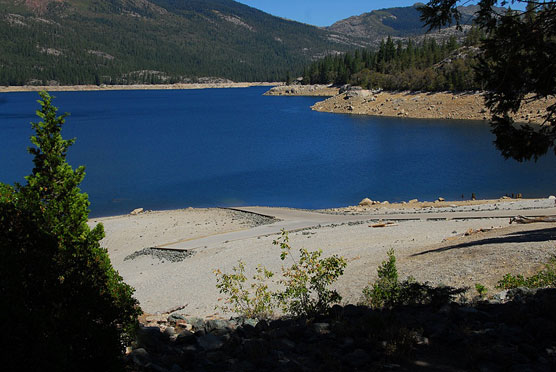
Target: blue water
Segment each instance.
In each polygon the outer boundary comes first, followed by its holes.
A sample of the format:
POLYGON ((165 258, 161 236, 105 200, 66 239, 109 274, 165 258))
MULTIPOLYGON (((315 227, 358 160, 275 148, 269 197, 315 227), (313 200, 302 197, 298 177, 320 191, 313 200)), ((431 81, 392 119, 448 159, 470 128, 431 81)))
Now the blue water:
MULTIPOLYGON (((520 163, 502 158, 492 143, 494 139, 486 122, 384 118, 312 112, 309 107, 319 99, 308 97, 262 97, 265 88, 231 89, 147 91, 56 92, 54 104, 70 114, 63 132, 65 138, 78 137, 67 158, 73 166, 86 165, 87 175, 81 189, 89 194, 92 217, 126 213, 135 208, 158 209, 209 206, 259 205, 319 208, 353 205, 365 197, 377 200, 401 201, 410 199, 433 200, 440 196, 449 199, 469 198, 472 192, 480 199, 520 192, 527 197, 547 196, 556 192, 556 158, 550 154, 536 162, 520 163)), ((0 183, 25 182, 23 177, 32 171, 32 157, 25 152, 32 132, 29 122, 36 121, 35 111, 38 107, 36 93, 0 93, 0 183)))

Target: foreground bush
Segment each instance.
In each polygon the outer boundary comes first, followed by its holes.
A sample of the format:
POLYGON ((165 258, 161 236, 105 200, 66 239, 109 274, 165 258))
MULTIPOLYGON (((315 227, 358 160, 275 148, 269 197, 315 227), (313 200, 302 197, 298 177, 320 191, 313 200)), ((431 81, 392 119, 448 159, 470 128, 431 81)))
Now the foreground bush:
POLYGON ((218 270, 214 270, 217 277, 217 288, 224 294, 228 296, 227 302, 230 306, 221 306, 223 310, 227 311, 231 310, 246 318, 269 319, 279 307, 287 314, 295 316, 305 316, 312 317, 327 313, 332 305, 341 301, 341 297, 337 291, 329 288, 342 275, 347 264, 345 259, 336 255, 326 258, 321 258, 322 250, 310 252, 305 249, 299 249, 299 259, 296 259, 292 253, 288 235, 286 231, 282 231, 281 237, 272 242, 281 248, 280 259, 285 260, 288 256, 292 261, 292 266, 282 268, 282 279, 278 282, 284 286, 281 291, 270 291, 267 282, 275 274, 260 265, 257 269, 257 274, 252 277, 253 281, 250 286, 246 286, 245 266, 242 261, 238 261, 238 266, 233 267, 233 274, 226 274, 218 270))
POLYGON ((36 147, 28 150, 34 157, 34 168, 25 185, 0 185, 0 251, 2 255, 0 262, 0 296, 4 304, 0 311, 0 318, 3 322, 3 339, 9 342, 2 350, 8 355, 3 361, 6 370, 59 371, 121 371, 125 345, 131 339, 140 311, 137 301, 132 297, 133 289, 127 285, 112 267, 106 250, 100 247, 99 242, 105 235, 101 224, 91 230, 87 224, 89 203, 87 195, 80 192, 78 186, 84 178, 84 167, 73 170, 66 160, 66 154, 73 141, 61 139, 61 129, 66 116, 57 116, 57 109, 51 103, 51 97, 46 93, 41 93, 41 110, 36 113, 44 121, 32 124, 36 134, 30 139, 36 147))
POLYGON ((556 287, 556 257, 550 258, 550 260, 541 271, 527 278, 520 274, 515 276, 508 273, 497 283, 497 288, 504 289, 508 289, 520 287, 534 288, 551 287, 556 287))
POLYGON ((399 282, 394 250, 390 249, 387 253, 389 259, 385 261, 377 268, 378 276, 376 281, 363 289, 363 297, 362 304, 375 308, 390 308, 402 305, 428 305, 439 306, 450 302, 454 300, 456 296, 461 295, 467 291, 467 288, 455 288, 447 286, 433 286, 428 283, 421 283, 417 282, 411 277, 403 281, 399 282))

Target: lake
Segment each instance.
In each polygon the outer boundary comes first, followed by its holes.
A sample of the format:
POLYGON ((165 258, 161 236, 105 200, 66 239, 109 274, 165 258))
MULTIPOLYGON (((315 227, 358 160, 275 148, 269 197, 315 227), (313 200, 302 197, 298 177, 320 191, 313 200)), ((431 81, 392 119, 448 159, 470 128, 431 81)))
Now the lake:
MULTIPOLYGON (((423 200, 470 198, 472 192, 479 198, 494 198, 513 193, 521 193, 526 197, 544 197, 556 193, 556 158, 551 153, 536 162, 519 163, 513 160, 504 160, 492 143, 493 137, 486 122, 389 118, 322 113, 311 111, 310 106, 322 98, 304 97, 274 97, 261 95, 269 88, 254 87, 237 89, 57 92, 54 104, 63 112, 70 112, 63 133, 65 138, 77 137, 77 142, 70 148, 68 159, 73 166, 85 165, 87 174, 81 188, 90 195, 91 216, 125 214, 138 207, 149 209, 253 205, 322 208, 354 205, 366 196, 374 200, 402 201, 416 198, 423 200)), ((25 182, 23 177, 32 171, 32 158, 26 151, 32 131, 29 122, 36 121, 37 93, 0 93, 0 183, 25 182)))

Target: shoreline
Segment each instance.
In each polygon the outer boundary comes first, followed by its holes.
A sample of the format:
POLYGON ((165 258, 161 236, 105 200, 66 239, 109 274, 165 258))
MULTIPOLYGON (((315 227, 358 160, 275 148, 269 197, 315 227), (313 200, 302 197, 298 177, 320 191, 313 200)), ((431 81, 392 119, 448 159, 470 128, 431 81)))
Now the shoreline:
POLYGON ((142 212, 129 211, 128 213, 103 215, 89 217, 89 221, 98 220, 107 220, 127 217, 129 216, 149 214, 158 214, 191 211, 208 211, 212 210, 235 211, 244 207, 257 207, 285 209, 323 213, 347 213, 372 211, 376 211, 381 209, 388 210, 427 209, 436 208, 446 208, 469 207, 493 204, 498 203, 513 203, 521 201, 529 201, 542 200, 547 199, 542 197, 532 198, 512 198, 504 196, 499 198, 468 200, 439 200, 431 201, 412 199, 414 200, 396 202, 382 201, 371 201, 373 204, 366 205, 358 204, 327 208, 320 208, 314 209, 306 208, 284 207, 277 206, 273 207, 254 205, 239 207, 221 207, 217 206, 211 207, 193 207, 189 206, 181 208, 165 209, 147 209, 139 208, 142 212))
POLYGON ((143 84, 121 85, 78 85, 56 86, 0 86, 0 93, 28 92, 43 91, 43 90, 55 92, 56 91, 105 91, 128 90, 179 90, 202 89, 240 88, 245 88, 258 86, 263 87, 274 87, 283 83, 277 82, 228 82, 226 83, 188 83, 166 84, 143 84))
MULTIPOLYGON (((398 92, 374 91, 358 89, 352 89, 315 104, 310 109, 320 112, 405 118, 422 119, 474 120, 481 121, 490 120, 491 114, 484 103, 484 92, 414 92, 406 91, 398 92)), ((515 122, 540 125, 544 122, 544 117, 547 113, 546 108, 551 105, 556 103, 556 97, 551 97, 536 101, 523 103, 519 111, 513 115, 515 122)))
MULTIPOLYGON (((282 96, 323 96, 328 98, 313 105, 311 109, 319 112, 404 118, 421 119, 475 120, 485 121, 490 119, 491 114, 484 104, 484 92, 422 92, 400 91, 381 91, 365 90, 355 86, 341 88, 330 85, 282 85, 269 90, 265 95, 282 96)), ((543 123, 547 107, 556 103, 556 97, 551 96, 537 101, 523 103, 519 111, 513 117, 516 123, 535 124, 539 125, 543 123)))
POLYGON ((190 208, 89 219, 89 225, 103 222, 106 234, 100 245, 107 249, 114 267, 129 285, 135 288, 135 295, 145 312, 152 313, 181 308, 180 313, 190 316, 225 318, 232 315, 215 308, 221 295, 216 287, 215 269, 230 273, 239 258, 245 262, 248 277, 259 263, 276 273, 280 272, 282 261, 273 242, 279 233, 271 230, 285 225, 294 251, 303 247, 310 251, 322 249, 325 256, 337 254, 348 259, 348 267, 336 287, 347 302, 357 303, 363 287, 376 277, 376 269, 385 258, 389 249, 395 249, 401 278, 412 275, 419 281, 456 286, 470 286, 482 282, 490 291, 506 272, 529 275, 556 253, 556 239, 550 234, 556 223, 509 224, 508 215, 532 214, 537 215, 554 214, 555 198, 538 199, 505 199, 469 201, 427 202, 364 206, 348 206, 340 210, 308 212, 283 208, 260 208, 269 215, 294 217, 278 221, 245 212, 214 208, 190 208), (303 214, 307 225, 302 228, 291 227, 303 214), (431 211, 443 214, 439 216, 430 215, 431 211), (176 260, 176 251, 184 257, 176 260), (391 217, 395 223, 384 224, 391 217), (502 211, 498 218, 492 213, 502 211), (470 213, 475 217, 461 217, 470 213), (528 239, 527 231, 533 232, 528 239))

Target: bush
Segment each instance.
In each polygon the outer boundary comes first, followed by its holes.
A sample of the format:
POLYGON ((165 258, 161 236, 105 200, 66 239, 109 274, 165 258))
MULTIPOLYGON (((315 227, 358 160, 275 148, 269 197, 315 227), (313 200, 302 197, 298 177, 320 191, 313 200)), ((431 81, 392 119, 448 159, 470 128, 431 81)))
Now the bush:
POLYGON ((257 269, 257 274, 253 276, 253 283, 248 287, 244 286, 247 280, 244 263, 240 260, 237 266, 233 267, 233 274, 225 274, 218 270, 214 270, 217 277, 217 288, 224 294, 228 296, 227 301, 231 306, 221 306, 223 310, 227 311, 231 310, 245 317, 263 319, 269 318, 277 307, 281 307, 285 313, 295 316, 307 316, 311 317, 328 312, 332 304, 340 302, 341 298, 337 291, 328 288, 342 275, 347 263, 343 257, 334 256, 322 259, 322 250, 311 252, 301 248, 299 261, 293 258, 288 236, 286 231, 282 231, 281 237, 272 243, 280 246, 282 260, 289 256, 293 262, 290 268, 282 267, 283 279, 278 282, 284 285, 284 290, 272 292, 268 288, 267 281, 275 275, 260 265, 257 269))
POLYGON ((268 319, 273 316, 275 307, 274 300, 274 295, 268 288, 266 281, 275 275, 262 266, 257 266, 257 272, 252 278, 254 282, 250 286, 250 290, 244 286, 247 279, 245 275, 245 264, 240 260, 237 266, 233 266, 233 274, 227 274, 223 273, 219 270, 214 270, 217 277, 217 287, 221 293, 227 295, 230 306, 225 305, 220 307, 225 311, 232 311, 237 313, 242 316, 259 320, 268 319))
POLYGON ((488 291, 486 287, 483 285, 479 283, 476 283, 475 286, 475 288, 479 296, 479 297, 484 298, 486 295, 488 291))
POLYGON ((286 231, 282 231, 281 237, 272 243, 281 247, 281 260, 285 260, 289 256, 293 262, 291 267, 287 268, 282 267, 283 278, 282 282, 285 286, 285 290, 277 295, 285 312, 296 316, 305 315, 309 317, 327 313, 331 305, 340 302, 342 298, 337 291, 329 288, 343 273, 347 263, 345 259, 336 255, 321 260, 322 250, 310 252, 305 249, 300 249, 300 257, 298 261, 292 255, 288 236, 286 231))
POLYGON ((508 289, 520 287, 536 288, 549 287, 556 287, 556 257, 550 258, 550 260, 540 272, 527 278, 522 275, 518 275, 506 274, 497 284, 497 288, 504 289, 508 289))
POLYGON ((112 267, 107 252, 98 244, 104 235, 102 224, 91 230, 87 225, 89 201, 86 194, 81 193, 78 187, 84 176, 84 167, 79 167, 75 172, 66 161, 66 153, 73 140, 62 140, 61 129, 65 116, 56 116, 57 109, 51 105, 51 97, 43 91, 40 102, 42 109, 36 113, 44 122, 32 123, 36 133, 31 139, 36 148, 28 149, 34 156, 34 169, 25 186, 17 184, 13 187, 6 185, 0 186, 0 251, 2 255, 0 262, 0 296, 6 305, 1 307, 0 317, 4 321, 3 334, 10 344, 2 350, 9 354, 7 370, 25 370, 88 371, 121 371, 125 345, 131 340, 140 310, 137 301, 132 297, 133 289, 127 285, 112 267))
POLYGON ((388 260, 382 262, 377 270, 378 274, 377 280, 371 285, 364 288, 362 304, 375 308, 390 308, 402 305, 427 305, 440 306, 454 300, 455 297, 462 294, 467 291, 467 288, 460 289, 447 286, 433 286, 427 283, 421 283, 417 282, 411 277, 401 282, 398 279, 398 275, 394 250, 392 248, 387 252, 388 260))

